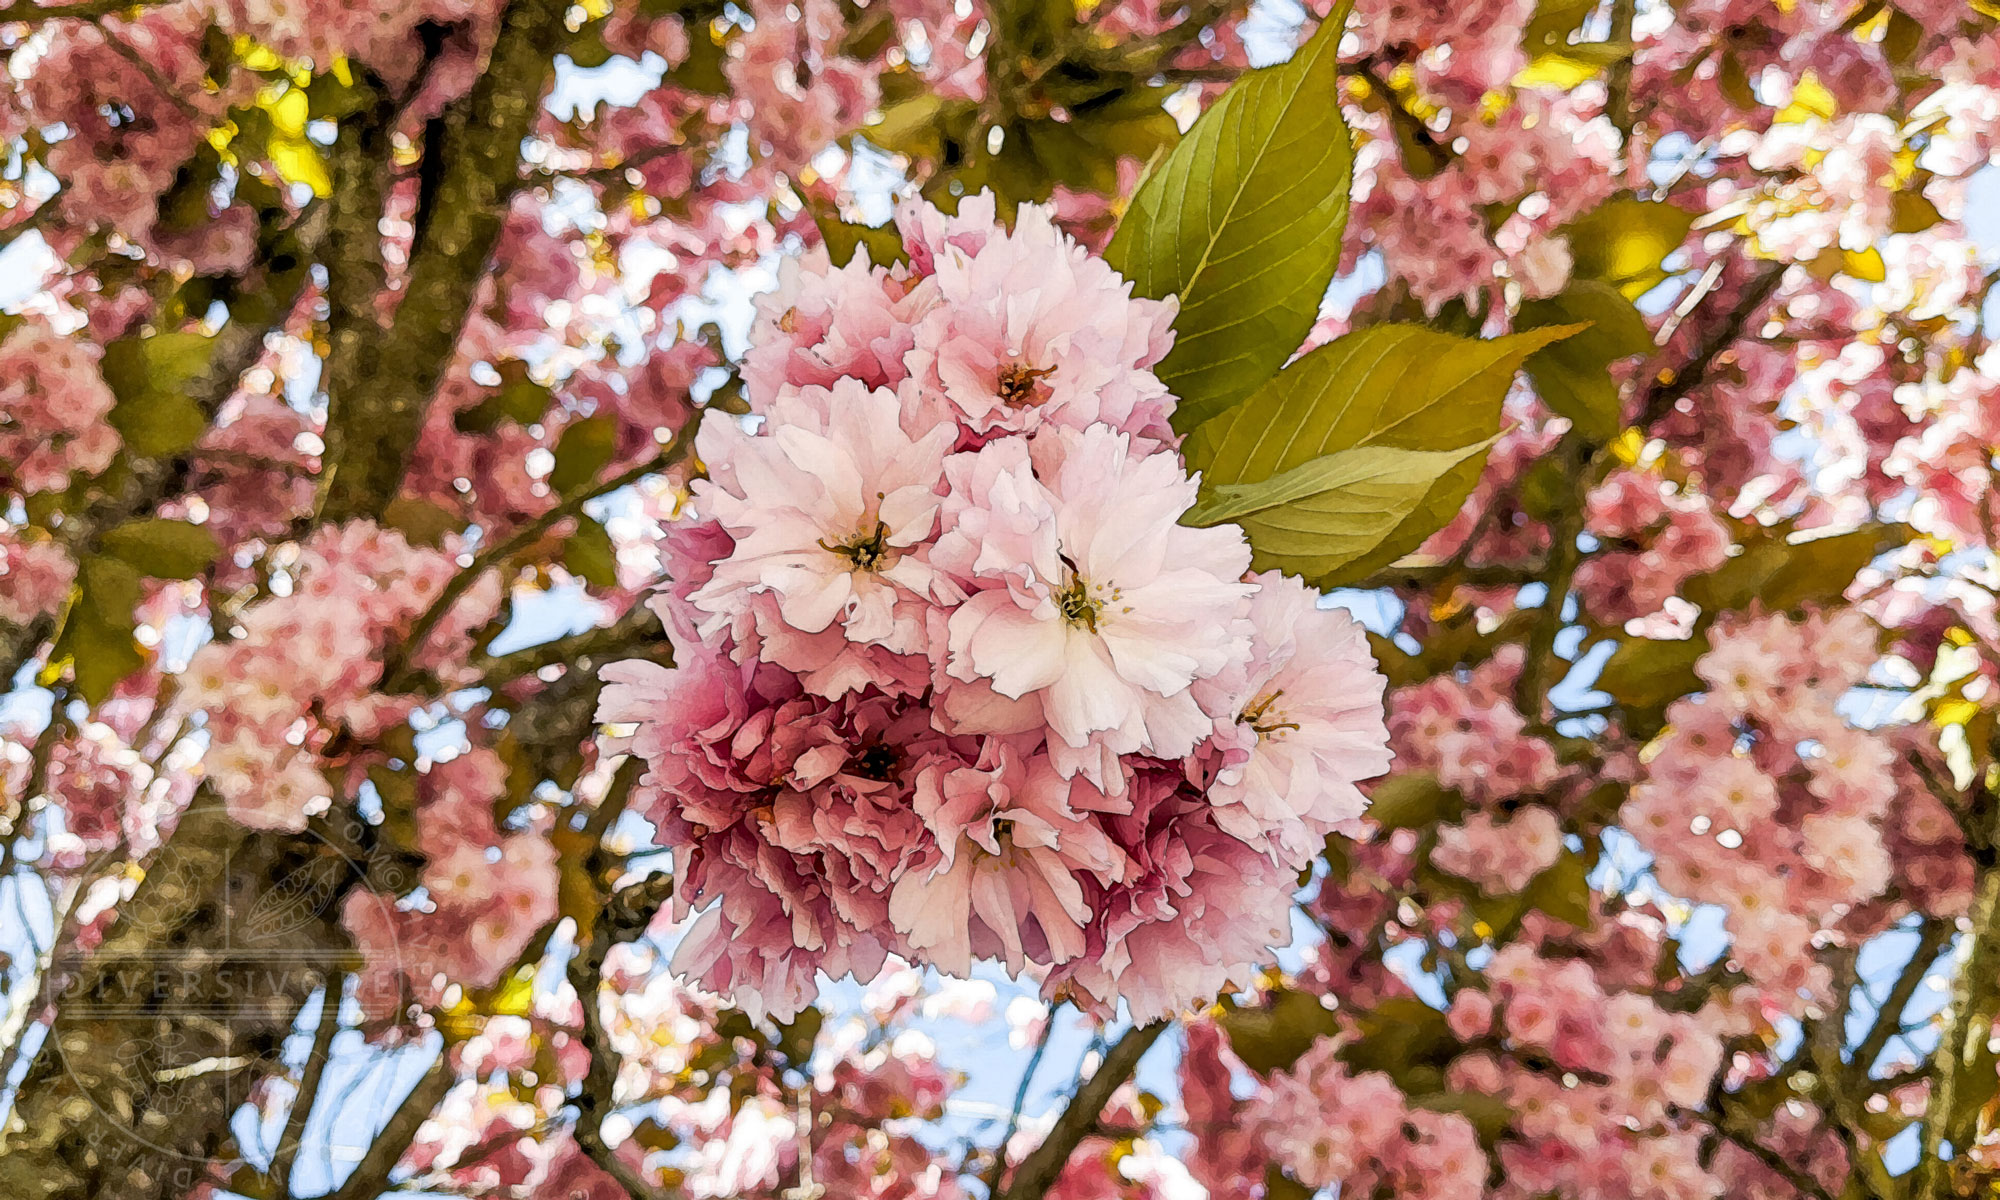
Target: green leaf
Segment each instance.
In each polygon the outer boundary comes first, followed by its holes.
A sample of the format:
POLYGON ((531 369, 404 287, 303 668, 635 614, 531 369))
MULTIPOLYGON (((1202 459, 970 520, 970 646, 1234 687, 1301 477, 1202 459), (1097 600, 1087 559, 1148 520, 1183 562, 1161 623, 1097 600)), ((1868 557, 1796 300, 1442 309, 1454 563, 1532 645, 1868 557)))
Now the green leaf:
POLYGON ((1473 1126, 1483 1145, 1490 1149, 1511 1124, 1515 1114, 1511 1107, 1500 1097, 1473 1091, 1435 1092, 1412 1098, 1412 1105, 1434 1112, 1456 1114, 1465 1117, 1473 1126))
POLYGON ((808 1005, 792 1022, 778 1022, 778 1036, 776 1044, 788 1063, 803 1069, 810 1059, 824 1020, 824 1013, 819 1009, 808 1005))
POLYGON ((1569 39, 1599 7, 1599 0, 1540 0, 1535 6, 1534 14, 1523 29, 1522 48, 1530 58, 1567 49, 1570 44, 1569 39))
POLYGON ((1755 601, 1764 612, 1778 612, 1839 599, 1859 572, 1880 554, 1907 539, 1910 531, 1902 525, 1869 526, 1842 533, 1795 541, 1779 534, 1746 542, 1741 551, 1713 572, 1690 579, 1685 588, 1686 597, 1709 612, 1742 607, 1755 601))
POLYGON ((1709 648, 1705 634, 1678 641, 1634 639, 1621 642, 1593 681, 1593 687, 1610 695, 1623 709, 1628 727, 1635 736, 1648 739, 1662 727, 1664 709, 1675 699, 1700 689, 1702 684, 1694 669, 1698 659, 1709 648))
POLYGON ((1385 492, 1401 489, 1405 477, 1415 475, 1428 479, 1490 445, 1490 441, 1447 451, 1406 450, 1390 447, 1367 447, 1339 451, 1325 455, 1258 483, 1216 487, 1211 498, 1186 515, 1189 525, 1212 525, 1294 507, 1329 494, 1344 494, 1378 485, 1385 492))
POLYGON ((1577 278, 1596 279, 1614 286, 1628 298, 1636 298, 1668 277, 1661 262, 1682 245, 1696 218, 1693 213, 1668 203, 1643 201, 1627 195, 1614 198, 1566 227, 1577 278))
POLYGON ((597 521, 580 517, 576 529, 565 541, 562 548, 562 560, 566 569, 592 586, 607 589, 617 586, 617 564, 615 548, 605 527, 597 521))
POLYGON ((1353 155, 1338 104, 1337 49, 1348 7, 1342 3, 1287 63, 1247 73, 1205 112, 1141 185, 1105 254, 1144 297, 1179 296, 1175 346, 1157 372, 1179 399, 1174 425, 1184 432, 1252 394, 1304 343, 1338 263, 1348 207, 1353 155))
POLYGON ((109 530, 102 536, 101 545, 105 552, 150 577, 174 580, 192 579, 204 572, 220 555, 221 547, 210 530, 187 522, 162 518, 145 518, 132 521, 109 530))
POLYGON ((1565 850, 1551 866, 1532 879, 1522 894, 1528 904, 1559 920, 1576 927, 1585 928, 1591 924, 1593 903, 1588 881, 1589 864, 1576 852, 1565 850))
POLYGON ((554 464, 549 479, 550 486, 560 495, 568 495, 590 486, 615 454, 617 431, 615 419, 606 414, 577 421, 564 430, 554 451, 554 464))
POLYGON ((1337 1033, 1339 1026, 1335 1013, 1323 1006, 1317 996, 1301 991, 1286 989, 1274 992, 1253 1008, 1227 1005, 1218 1020, 1233 1051, 1250 1068, 1264 1074, 1291 1066, 1317 1039, 1337 1033))
POLYGON ((383 519, 386 524, 402 533, 411 544, 435 548, 441 546, 445 535, 462 530, 467 524, 463 517, 431 501, 405 496, 392 501, 383 511, 383 519))
POLYGON ((40 680, 45 686, 59 680, 65 667, 70 670, 75 689, 89 705, 97 705, 109 697, 118 683, 145 664, 145 655, 132 636, 136 626, 134 611, 143 598, 142 576, 136 568, 117 559, 93 555, 79 561, 76 588, 40 680))
POLYGON ((814 220, 835 265, 847 265, 853 258, 858 248, 866 247, 871 265, 890 266, 908 262, 908 255, 898 228, 892 223, 877 228, 844 221, 835 213, 814 205, 814 220))
POLYGON ((1309 1188, 1290 1177, 1275 1162, 1265 1166, 1264 1191, 1264 1200, 1311 1200, 1317 1193, 1315 1189, 1309 1188))
POLYGON ((188 392, 189 386, 207 372, 212 338, 192 332, 167 332, 143 338, 124 338, 107 346, 102 363, 104 378, 118 399, 108 418, 131 452, 148 458, 175 455, 193 446, 207 428, 207 416, 188 392))
MULTIPOLYGON (((1576 327, 1554 326, 1487 341, 1461 338, 1416 326, 1379 324, 1343 337, 1302 357, 1240 404, 1194 429, 1183 448, 1191 467, 1202 471, 1208 493, 1274 479, 1329 454, 1362 448, 1459 453, 1463 458, 1438 472, 1419 497, 1398 499, 1401 510, 1386 529, 1366 531, 1371 544, 1360 551, 1350 539, 1318 548, 1332 563, 1318 577, 1327 581, 1359 577, 1407 553, 1453 516, 1479 476, 1485 443, 1498 433, 1502 400, 1526 356, 1578 331, 1576 327)), ((1311 533, 1285 529, 1277 519, 1249 531, 1258 554, 1309 559, 1315 552, 1311 533)), ((1369 519, 1365 512, 1350 508, 1345 515, 1357 528, 1369 519)))
POLYGON ((1367 816, 1382 829, 1421 828, 1438 823, 1456 808, 1455 793, 1447 792, 1432 775, 1425 773, 1399 773, 1373 784, 1367 816))
POLYGON ((1610 66, 1630 59, 1635 51, 1631 42, 1586 42, 1566 45, 1562 50, 1539 56, 1514 76, 1512 82, 1515 87, 1550 87, 1572 89, 1601 75, 1610 66))
POLYGON ((1558 296, 1522 303, 1516 326, 1524 329, 1557 325, 1588 324, 1575 335, 1530 356, 1524 364, 1540 396, 1551 410, 1569 419, 1581 433, 1600 443, 1615 437, 1621 425, 1620 393, 1607 368, 1621 358, 1650 353, 1654 348, 1651 332, 1633 303, 1610 284, 1580 279, 1558 296))
POLYGON ((1921 233, 1943 221, 1941 211, 1919 191, 1911 188, 1896 193, 1891 199, 1892 222, 1891 229, 1894 233, 1907 234, 1921 233))
POLYGON ((1253 570, 1279 569, 1331 587, 1350 564, 1373 556, 1413 514, 1445 476, 1489 447, 1491 439, 1451 450, 1429 451, 1373 446, 1336 451, 1255 484, 1216 487, 1211 498, 1186 515, 1185 524, 1211 525, 1232 521, 1242 526, 1253 545, 1253 570))
POLYGON ((1441 1089, 1444 1081, 1442 1069, 1462 1046, 1450 1031, 1443 1012, 1412 996, 1391 996, 1379 1002, 1373 1010, 1354 1014, 1353 1021, 1361 1036, 1344 1046, 1337 1057, 1356 1071, 1379 1071, 1388 1075, 1407 1092, 1420 1095, 1441 1089))
POLYGON ((490 434, 505 420, 524 427, 543 419, 552 400, 551 388, 527 377, 525 363, 508 362, 501 368, 502 382, 494 392, 479 403, 455 414, 453 425, 463 433, 490 434))
POLYGON ((1897 8, 1891 10, 1882 46, 1892 62, 1904 65, 1912 64, 1923 46, 1926 32, 1922 24, 1901 9, 1897 8))
POLYGON ((1718 58, 1717 86, 1727 100, 1739 110, 1750 111, 1758 107, 1753 83, 1741 58, 1733 50, 1724 50, 1718 58))

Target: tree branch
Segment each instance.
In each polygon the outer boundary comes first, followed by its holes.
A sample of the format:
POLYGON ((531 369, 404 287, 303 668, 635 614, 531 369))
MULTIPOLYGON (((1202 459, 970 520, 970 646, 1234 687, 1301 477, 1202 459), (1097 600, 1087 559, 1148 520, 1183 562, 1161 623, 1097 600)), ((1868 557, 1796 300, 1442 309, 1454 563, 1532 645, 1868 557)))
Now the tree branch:
POLYGON ((464 100, 454 106, 441 139, 437 197, 422 247, 409 264, 405 294, 375 354, 357 355, 347 374, 337 377, 329 370, 326 468, 320 507, 323 519, 336 523, 377 513, 396 493, 431 398, 450 361, 503 227, 507 202, 516 187, 521 143, 532 129, 558 53, 567 42, 568 0, 510 0, 501 16, 500 29, 488 65, 464 100))
POLYGON ((1918 929, 1918 942, 1887 996, 1877 1009, 1873 1023, 1850 1057, 1851 1073, 1856 1080, 1865 1079, 1887 1044, 1902 1029, 1901 1015, 1929 972, 1939 952, 1950 942, 1953 932, 1949 922, 1926 918, 1918 929))
POLYGON ((1702 1113, 1698 1115, 1707 1122, 1717 1135, 1743 1151, 1786 1181, 1798 1194, 1811 1200, 1836 1200, 1810 1173, 1786 1159, 1773 1148, 1763 1143, 1755 1136, 1732 1128, 1717 1114, 1702 1113))
POLYGON ((558 664, 571 669, 590 669, 598 660, 647 653, 665 645, 658 617, 642 603, 633 607, 611 625, 594 628, 501 655, 481 655, 471 660, 470 668, 479 675, 483 687, 499 687, 558 664))
POLYGON ((1559 678, 1551 665, 1555 660, 1555 645, 1564 626, 1563 612, 1582 556, 1577 541, 1584 529, 1586 513, 1581 494, 1588 485, 1588 470, 1592 457, 1579 434, 1573 431, 1564 440, 1560 452, 1564 463, 1562 474, 1572 488, 1574 499, 1550 525, 1551 541, 1542 607, 1524 648, 1523 670, 1517 680, 1515 702, 1517 709, 1533 728, 1545 728, 1543 715, 1549 690, 1559 678))
POLYGON ((1054 1029, 1054 1013, 1052 1009, 1045 1019, 1041 1033, 1021 1076, 1002 1134, 994 1148, 993 1159, 986 1178, 988 1196, 997 1196, 1007 1167, 1007 1147, 1018 1129, 1030 1087, 1049 1045, 1054 1029))
MULTIPOLYGON (((1947 1200, 1957 1194, 1955 1166, 1964 1163, 1977 1131, 1980 1105, 1966 1102, 1969 1090, 1984 1086, 1983 1094, 1990 1094, 1997 1059, 1990 1046, 1996 1013, 2000 1013, 2000 869, 1989 852, 1977 855, 1979 866, 1948 1018, 1934 1055, 1934 1083, 1924 1117, 1923 1151, 1912 1196, 1920 1200, 1947 1200), (1948 1162, 1942 1156, 1947 1144, 1954 1155, 1948 1162)), ((2000 819, 2000 808, 1983 796, 1988 844, 2000 819)))
POLYGON ((277 1200, 285 1200, 293 1195, 292 1177, 296 1159, 302 1144, 305 1127, 316 1102, 331 1055, 332 1042, 340 1028, 339 1012, 344 974, 336 972, 328 975, 325 982, 320 1015, 313 1042, 303 1069, 298 1089, 288 1113, 285 1128, 274 1154, 270 1174, 273 1184, 272 1191, 277 1200))
POLYGON ((1043 1142, 1020 1163, 1003 1193, 999 1193, 999 1200, 1040 1200, 1057 1180, 1073 1152, 1094 1127, 1115 1090, 1131 1077, 1140 1060, 1169 1025, 1161 1021, 1127 1030, 1113 1046, 1096 1072, 1081 1084, 1043 1142))
POLYGON ((78 19, 89 20, 126 13, 128 11, 165 5, 176 0, 79 0, 71 3, 40 5, 24 0, 0 7, 0 24, 19 23, 34 23, 62 19, 78 19))
POLYGON ((580 512, 586 502, 672 468, 690 455, 703 411, 699 408, 666 451, 639 465, 572 495, 514 531, 511 536, 480 553, 473 562, 453 577, 428 608, 413 625, 409 634, 386 654, 382 677, 385 687, 394 689, 407 665, 451 609, 485 572, 526 548, 557 523, 580 512))
MULTIPOLYGON (((578 1115, 574 1138, 585 1153, 635 1200, 663 1200, 662 1193, 603 1140, 602 1123, 613 1109, 620 1057, 603 1022, 600 1009, 603 965, 611 949, 640 937, 672 895, 672 876, 656 875, 607 897, 605 915, 587 930, 579 928, 579 944, 568 965, 568 977, 582 1011, 584 1042, 590 1054, 589 1065, 575 1101, 578 1115)), ((595 886, 606 872, 601 843, 603 833, 622 811, 643 765, 636 759, 628 759, 620 768, 609 793, 594 814, 584 834, 595 846, 583 868, 595 886)))
POLYGON ((338 1189, 328 1195, 324 1200, 376 1200, 387 1188, 390 1176, 413 1141, 419 1129, 458 1080, 451 1063, 451 1044, 447 1042, 427 1071, 405 1097, 389 1120, 375 1137, 360 1162, 338 1189))
POLYGON ((1773 296, 1782 282, 1788 266, 1783 263, 1768 263, 1758 270, 1725 319, 1697 345, 1695 352, 1681 370, 1661 372, 1647 390, 1635 424, 1642 430, 1663 419, 1672 412, 1676 404, 1708 380, 1718 360, 1744 333, 1750 320, 1773 296))

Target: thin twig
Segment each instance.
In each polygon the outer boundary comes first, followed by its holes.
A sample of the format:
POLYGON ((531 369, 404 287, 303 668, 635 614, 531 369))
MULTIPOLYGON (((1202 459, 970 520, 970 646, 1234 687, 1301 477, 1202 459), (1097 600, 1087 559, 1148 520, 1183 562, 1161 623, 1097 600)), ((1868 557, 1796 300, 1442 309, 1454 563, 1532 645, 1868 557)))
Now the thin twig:
POLYGON ((1953 932, 1950 923, 1926 917, 1918 931, 1918 943, 1887 996, 1878 1007, 1872 1025, 1849 1059, 1857 1076, 1865 1077, 1872 1069, 1876 1059, 1901 1029, 1901 1015, 1923 980, 1927 977, 1940 951, 1950 942, 1953 932))
POLYGON ((1764 266, 1749 282, 1726 318, 1700 343, 1683 368, 1656 378, 1642 402, 1636 425, 1642 430, 1665 418, 1679 402, 1707 380, 1722 355, 1744 335, 1749 321, 1774 296, 1786 273, 1786 263, 1771 263, 1764 266))
POLYGON ((988 1195, 997 1195, 1007 1164, 1007 1147, 1018 1129, 1030 1087, 1051 1040, 1055 1025, 1055 1010, 1051 1009, 1045 1018, 1043 1028, 1023 1072, 1002 1134, 993 1151, 993 1160, 986 1178, 988 1195))
POLYGON ((323 995, 320 1015, 311 1048, 303 1068, 298 1089, 288 1112, 285 1128, 274 1154, 270 1173, 273 1194, 280 1200, 293 1196, 292 1174, 308 1120, 315 1105, 331 1055, 332 1043, 340 1028, 339 1010, 345 975, 338 971, 329 973, 322 983, 323 995))
POLYGON ((1732 1128, 1718 1115, 1704 1112, 1694 1114, 1707 1123, 1716 1134, 1748 1154, 1783 1179, 1801 1195, 1813 1200, 1836 1200, 1809 1172, 1786 1159, 1773 1148, 1764 1144, 1755 1137, 1732 1128))
MULTIPOLYGON (((583 1041, 590 1054, 587 1071, 574 1102, 578 1112, 574 1137, 588 1156, 635 1200, 662 1200, 662 1193, 604 1140, 602 1126, 615 1104, 615 1090, 621 1059, 604 1024, 600 1007, 603 965, 612 948, 639 938, 671 895, 671 877, 656 876, 605 897, 605 913, 586 929, 579 924, 578 945, 566 971, 581 1008, 583 1041)), ((585 873, 592 887, 598 887, 607 867, 601 840, 624 809, 644 764, 635 756, 621 764, 605 796, 582 832, 591 848, 586 861, 573 867, 585 873)))
POLYGON ((1128 1030, 1109 1051, 1099 1069, 1086 1081, 1082 1082, 1043 1142, 1025 1157, 998 1200, 1040 1200, 1059 1177, 1075 1149, 1096 1125, 1112 1094, 1131 1077, 1140 1060, 1169 1025, 1163 1020, 1128 1030))
POLYGON ((371 1142, 361 1161, 338 1189, 324 1200, 375 1200, 386 1190, 391 1175, 414 1140, 418 1130, 458 1080, 451 1064, 451 1044, 447 1042, 424 1075, 404 1098, 388 1121, 371 1142))
POLYGON ((486 572, 526 548, 561 520, 577 515, 587 501, 626 487, 648 476, 664 472, 689 456, 703 411, 698 409, 668 449, 647 461, 590 488, 573 493, 541 515, 523 524, 512 535, 477 555, 471 564, 454 576, 412 627, 410 633, 387 655, 382 676, 385 686, 392 689, 401 679, 404 667, 420 650, 450 609, 486 572))

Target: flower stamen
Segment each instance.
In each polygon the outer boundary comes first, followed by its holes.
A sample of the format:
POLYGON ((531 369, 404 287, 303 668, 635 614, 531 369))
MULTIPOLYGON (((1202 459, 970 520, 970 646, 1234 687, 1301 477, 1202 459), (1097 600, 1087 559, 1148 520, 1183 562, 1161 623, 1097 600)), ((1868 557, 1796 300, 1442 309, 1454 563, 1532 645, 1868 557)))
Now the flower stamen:
POLYGON ((880 571, 888 566, 894 552, 889 543, 889 528, 878 517, 872 528, 859 531, 844 542, 832 543, 820 538, 817 543, 824 549, 849 560, 855 570, 872 573, 880 571))
POLYGON ((1025 364, 1015 363, 1003 368, 999 375, 996 388, 999 398, 1009 407, 1020 408, 1038 404, 1046 397, 1039 381, 1054 373, 1055 368, 1034 368, 1025 364))
POLYGON ((1239 718, 1239 723, 1246 723, 1261 737, 1283 730, 1297 730, 1301 727, 1296 723, 1273 719, 1268 725, 1264 720, 1267 714, 1279 719, 1284 715, 1281 711, 1272 715, 1271 710, 1284 693, 1284 689, 1278 689, 1260 698, 1244 711, 1239 718))
POLYGON ((1081 578, 1074 577, 1056 597, 1057 607, 1065 620, 1071 625, 1084 628, 1093 634, 1097 632, 1098 603, 1090 594, 1087 583, 1081 578))

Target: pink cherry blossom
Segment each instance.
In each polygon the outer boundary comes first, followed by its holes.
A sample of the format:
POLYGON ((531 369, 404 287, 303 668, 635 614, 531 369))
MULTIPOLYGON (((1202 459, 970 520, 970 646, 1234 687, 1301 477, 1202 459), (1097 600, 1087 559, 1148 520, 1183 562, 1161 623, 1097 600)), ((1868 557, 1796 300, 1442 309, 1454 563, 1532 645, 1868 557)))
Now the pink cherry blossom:
POLYGON ((1131 436, 1100 426, 1082 432, 1052 431, 1033 444, 1007 439, 947 465, 953 492, 945 507, 949 525, 932 558, 970 593, 948 620, 947 692, 957 683, 978 688, 963 727, 1001 732, 1013 727, 1022 709, 1037 710, 1051 733, 1051 751, 1065 771, 1080 769, 1091 749, 1172 757, 1190 752, 1211 724, 1188 689, 1195 680, 1213 677, 1248 650, 1244 606, 1254 588, 1239 581, 1248 565, 1248 544, 1235 528, 1193 529, 1175 523, 1195 500, 1195 486, 1168 452, 1134 459, 1131 436), (1054 459, 1052 472, 1035 468, 1054 459))
MULTIPOLYGON (((780 392, 764 414, 767 429, 756 437, 721 421, 704 427, 698 446, 711 474, 694 496, 736 540, 729 556, 714 563, 710 583, 691 598, 696 608, 711 615, 702 628, 714 631, 749 616, 758 652, 765 660, 798 672, 808 689, 833 699, 870 683, 894 691, 920 686, 926 671, 897 664, 897 659, 923 661, 927 605, 955 595, 927 561, 926 544, 937 530, 943 457, 956 436, 955 428, 929 422, 914 391, 869 390, 851 378, 828 389, 814 387, 780 392)), ((748 629, 738 639, 747 650, 753 636, 748 629)))

